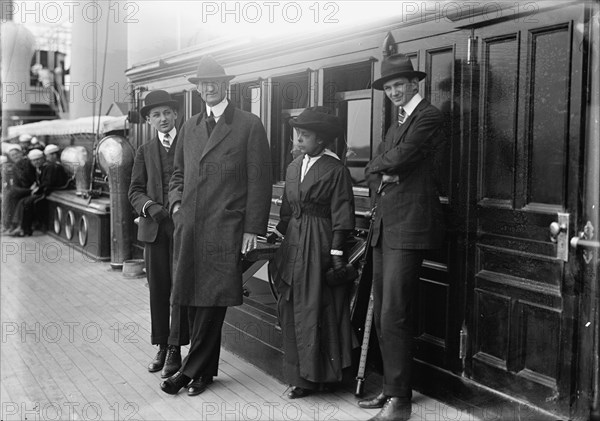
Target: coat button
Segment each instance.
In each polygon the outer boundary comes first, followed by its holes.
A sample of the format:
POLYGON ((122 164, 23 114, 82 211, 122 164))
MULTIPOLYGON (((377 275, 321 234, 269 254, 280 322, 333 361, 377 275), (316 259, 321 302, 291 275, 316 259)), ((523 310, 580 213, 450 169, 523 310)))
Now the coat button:
POLYGON ((385 196, 386 194, 385 190, 384 192, 381 193, 381 196, 385 196))

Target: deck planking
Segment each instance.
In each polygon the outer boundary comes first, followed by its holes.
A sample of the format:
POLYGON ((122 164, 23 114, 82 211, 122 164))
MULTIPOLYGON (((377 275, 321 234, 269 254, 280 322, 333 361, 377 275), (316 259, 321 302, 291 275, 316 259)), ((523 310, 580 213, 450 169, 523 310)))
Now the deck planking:
MULTIPOLYGON (((323 420, 366 420, 378 411, 359 408, 351 391, 343 389, 330 393, 312 395, 300 400, 289 400, 286 396, 289 387, 226 350, 222 348, 219 375, 209 389, 200 396, 190 397, 183 391, 173 397, 159 390, 160 373, 147 373, 146 366, 157 350, 149 343, 150 333, 148 291, 145 278, 127 279, 105 262, 97 262, 49 236, 38 234, 32 237, 14 239, 2 236, 2 252, 0 264, 0 315, 2 331, 0 346, 1 375, 0 394, 2 412, 0 420, 90 419, 183 420, 201 419, 212 420, 323 420)), ((452 420, 469 420, 474 419, 439 402, 419 394, 415 394, 412 419, 446 419, 445 414, 453 414, 452 420)), ((371 384, 368 388, 375 390, 378 386, 371 384)))

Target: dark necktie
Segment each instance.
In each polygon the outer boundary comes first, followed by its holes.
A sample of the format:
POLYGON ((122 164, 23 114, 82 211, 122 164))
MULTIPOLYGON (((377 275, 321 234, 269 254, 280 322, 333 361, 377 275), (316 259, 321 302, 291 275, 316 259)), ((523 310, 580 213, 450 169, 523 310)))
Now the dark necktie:
POLYGON ((211 134, 216 125, 216 123, 214 115, 212 111, 211 111, 210 115, 207 119, 207 126, 208 132, 209 138, 211 134))
POLYGON ((162 143, 166 150, 168 151, 171 145, 171 139, 169 134, 168 133, 164 135, 162 143))
POLYGON ((407 116, 406 112, 403 107, 399 107, 398 112, 398 121, 399 125, 402 125, 405 121, 407 116))

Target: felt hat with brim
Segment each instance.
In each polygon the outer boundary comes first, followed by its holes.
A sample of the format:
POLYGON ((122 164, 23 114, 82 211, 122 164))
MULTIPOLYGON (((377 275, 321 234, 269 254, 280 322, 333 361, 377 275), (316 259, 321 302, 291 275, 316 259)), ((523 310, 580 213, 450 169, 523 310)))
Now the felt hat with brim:
POLYGON ((49 144, 51 145, 46 146, 44 150, 44 154, 47 156, 54 153, 58 153, 59 151, 59 147, 53 144, 49 144))
POLYGON ((45 155, 44 154, 41 150, 37 149, 32 149, 27 155, 27 157, 31 160, 33 160, 41 158, 45 155))
POLYGON ((196 85, 200 82, 219 81, 228 81, 234 78, 235 76, 226 74, 224 69, 212 56, 208 55, 201 58, 198 65, 196 76, 188 78, 189 83, 196 85))
POLYGON ((420 81, 426 77, 426 73, 419 71, 415 71, 410 58, 402 54, 397 54, 384 58, 381 67, 381 77, 372 83, 372 88, 379 90, 383 90, 383 86, 387 81, 398 78, 405 78, 409 79, 418 78, 420 81))
POLYGON ((166 91, 162 90, 156 90, 148 93, 144 99, 144 105, 140 111, 141 116, 145 119, 152 108, 160 106, 168 106, 175 110, 178 110, 178 102, 172 99, 170 95, 166 91))
POLYGON ((306 108, 299 116, 288 120, 291 127, 309 130, 313 131, 325 138, 324 140, 330 140, 342 134, 343 132, 341 121, 337 116, 333 115, 329 109, 320 106, 306 108))
POLYGON ((32 136, 28 134, 21 134, 19 137, 19 142, 30 142, 32 138, 32 136))

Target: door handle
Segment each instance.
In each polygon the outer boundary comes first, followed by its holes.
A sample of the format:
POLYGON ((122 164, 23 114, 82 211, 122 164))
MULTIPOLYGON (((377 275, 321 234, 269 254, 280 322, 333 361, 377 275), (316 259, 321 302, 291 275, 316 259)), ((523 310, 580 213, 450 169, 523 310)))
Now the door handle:
POLYGON ((600 242, 593 240, 594 234, 594 228, 590 221, 588 221, 583 229, 578 236, 571 237, 570 244, 573 249, 577 249, 578 247, 583 248, 583 257, 586 264, 589 264, 593 257, 593 250, 600 249, 600 242))
POLYGON ((550 239, 552 242, 557 244, 557 258, 567 262, 569 253, 568 245, 569 231, 569 213, 562 213, 558 212, 557 215, 557 221, 551 223, 549 227, 550 235, 550 239))
POLYGON ((549 227, 551 237, 551 241, 555 243, 558 241, 558 237, 561 233, 566 232, 567 232, 568 228, 568 227, 565 223, 559 224, 559 222, 552 222, 549 227))

